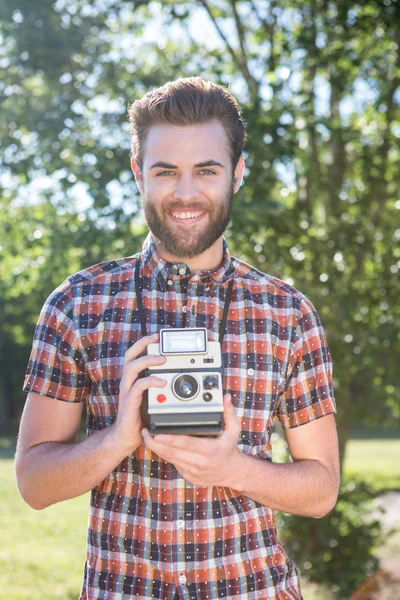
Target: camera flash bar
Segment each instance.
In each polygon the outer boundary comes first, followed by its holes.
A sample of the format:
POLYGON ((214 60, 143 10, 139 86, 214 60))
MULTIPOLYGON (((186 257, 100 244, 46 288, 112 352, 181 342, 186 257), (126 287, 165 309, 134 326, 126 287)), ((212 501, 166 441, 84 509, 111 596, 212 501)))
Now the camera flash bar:
POLYGON ((207 330, 204 328, 197 328, 175 329, 160 329, 160 351, 162 355, 179 354, 192 354, 194 353, 203 354, 207 353, 207 330))

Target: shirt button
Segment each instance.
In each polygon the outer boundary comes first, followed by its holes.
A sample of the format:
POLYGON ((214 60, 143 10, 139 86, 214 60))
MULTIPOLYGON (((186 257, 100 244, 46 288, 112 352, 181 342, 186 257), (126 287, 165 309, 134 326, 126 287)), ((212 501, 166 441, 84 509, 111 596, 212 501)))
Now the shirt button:
POLYGON ((179 529, 183 529, 185 524, 183 520, 181 519, 180 518, 177 522, 177 525, 179 529))
POLYGON ((250 367, 247 371, 247 374, 250 376, 254 376, 255 374, 255 370, 251 368, 250 367))
POLYGON ((179 269, 179 274, 181 275, 185 275, 186 273, 186 268, 183 267, 179 269))
POLYGON ((172 286, 173 285, 173 281, 171 280, 167 280, 167 284, 168 286, 172 286))
POLYGON ((185 575, 181 574, 179 577, 179 583, 181 584, 185 584, 187 581, 187 579, 185 575))

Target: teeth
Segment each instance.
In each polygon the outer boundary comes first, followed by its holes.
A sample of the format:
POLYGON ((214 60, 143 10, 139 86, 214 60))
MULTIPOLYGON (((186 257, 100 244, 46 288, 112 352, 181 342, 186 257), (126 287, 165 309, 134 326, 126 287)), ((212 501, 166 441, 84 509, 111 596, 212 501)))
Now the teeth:
POLYGON ((201 215, 203 211, 199 211, 201 212, 191 212, 193 213, 183 212, 185 213, 172 212, 172 215, 176 218, 182 219, 186 219, 195 218, 201 215))

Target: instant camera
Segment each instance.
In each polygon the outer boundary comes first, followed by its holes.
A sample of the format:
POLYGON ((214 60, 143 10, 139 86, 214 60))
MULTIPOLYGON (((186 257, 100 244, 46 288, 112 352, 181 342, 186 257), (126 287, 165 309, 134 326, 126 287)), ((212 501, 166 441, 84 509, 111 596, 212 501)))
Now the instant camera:
POLYGON ((146 370, 146 375, 155 375, 168 381, 164 388, 149 388, 142 405, 142 419, 152 435, 163 433, 185 434, 203 436, 217 435, 224 429, 223 406, 222 367, 221 346, 219 342, 208 342, 206 328, 171 329, 160 330, 160 343, 149 344, 147 352, 154 355, 163 355, 168 359, 163 365, 153 366, 146 370))

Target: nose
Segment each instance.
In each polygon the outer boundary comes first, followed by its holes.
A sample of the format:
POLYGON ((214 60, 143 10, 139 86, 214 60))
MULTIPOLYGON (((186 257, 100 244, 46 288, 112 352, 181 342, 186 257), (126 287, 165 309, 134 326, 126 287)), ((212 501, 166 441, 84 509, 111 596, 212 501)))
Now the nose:
POLYGON ((193 174, 180 174, 177 181, 173 196, 175 198, 186 202, 200 198, 199 197, 199 193, 196 184, 195 180, 192 175, 193 174))

